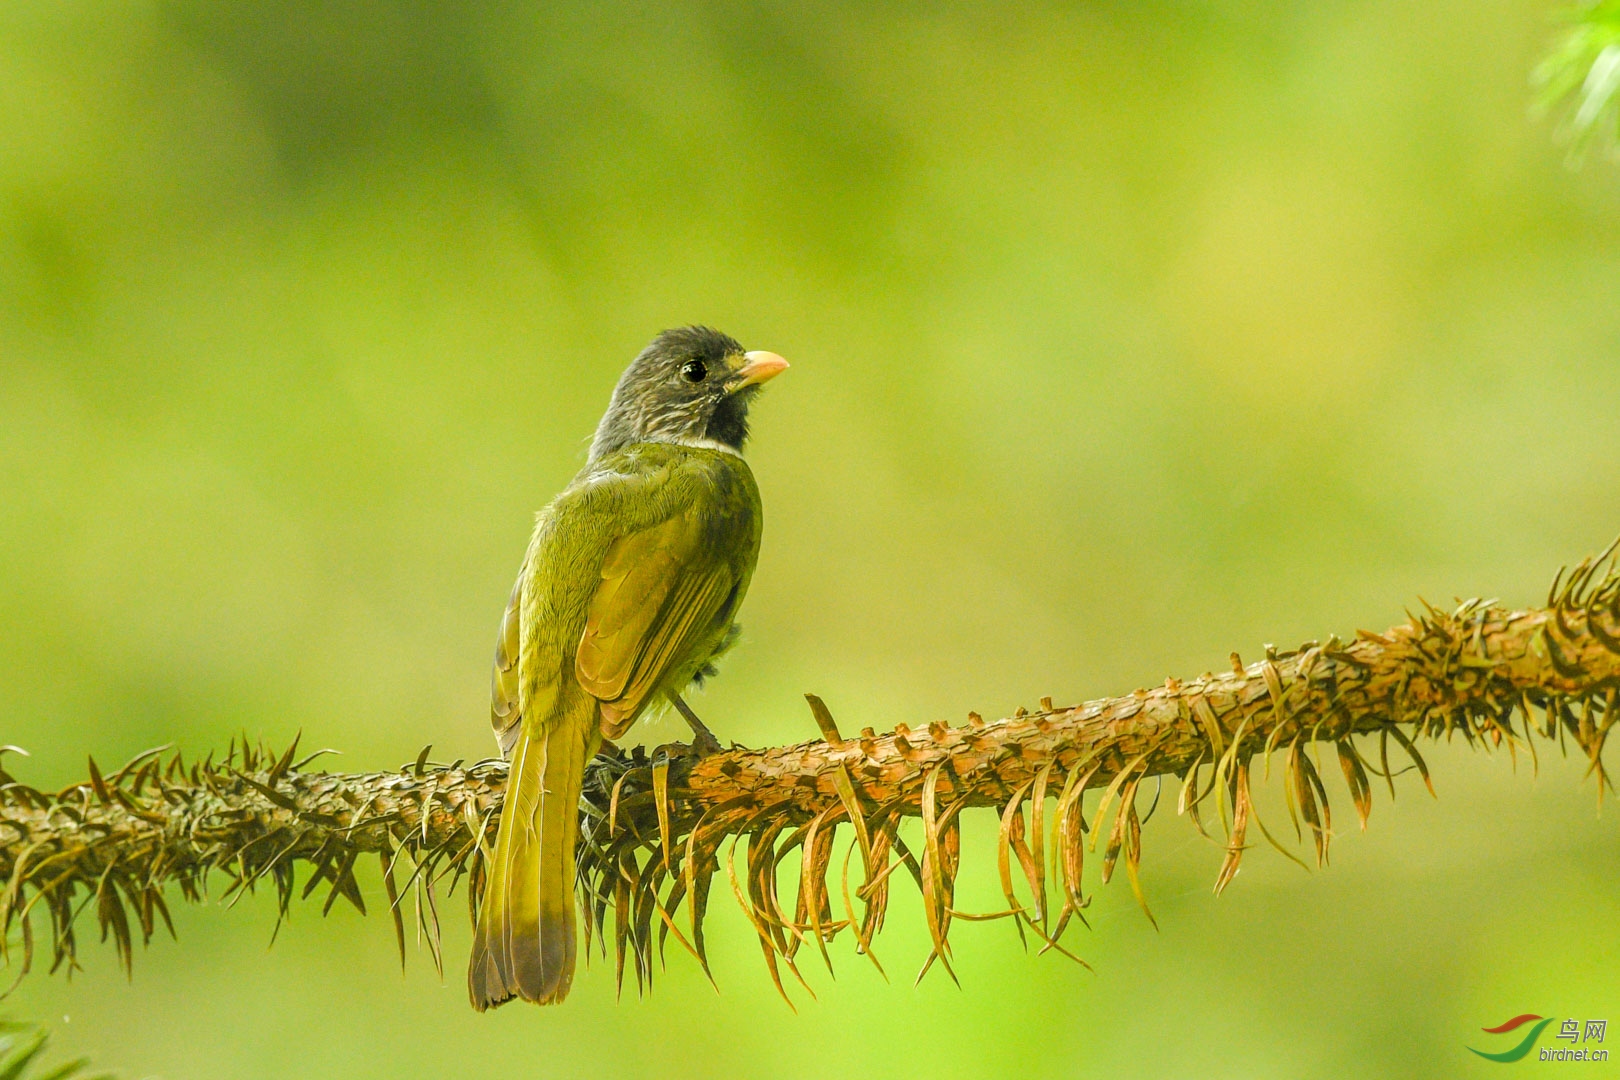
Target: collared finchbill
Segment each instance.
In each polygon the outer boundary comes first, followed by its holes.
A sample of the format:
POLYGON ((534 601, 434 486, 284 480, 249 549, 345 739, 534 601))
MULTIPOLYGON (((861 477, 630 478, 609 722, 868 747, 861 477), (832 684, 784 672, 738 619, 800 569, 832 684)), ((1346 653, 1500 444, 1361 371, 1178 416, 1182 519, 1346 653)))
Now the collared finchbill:
POLYGON ((486 872, 468 968, 468 997, 479 1011, 518 997, 540 1004, 561 1002, 570 990, 578 948, 575 882, 578 875, 578 806, 585 768, 604 738, 619 739, 644 711, 670 700, 694 726, 695 737, 719 745, 679 698, 689 684, 703 680, 734 639, 735 618, 759 555, 762 509, 758 488, 742 454, 752 389, 781 373, 789 364, 773 352, 745 352, 735 339, 706 327, 686 327, 663 332, 625 368, 594 436, 586 466, 572 484, 542 510, 500 627, 492 675, 491 725, 510 770, 493 854, 486 850, 486 872))
POLYGON ((766 351, 751 351, 744 354, 745 363, 733 376, 733 390, 739 390, 748 386, 762 384, 784 371, 791 365, 784 358, 777 354, 766 351))

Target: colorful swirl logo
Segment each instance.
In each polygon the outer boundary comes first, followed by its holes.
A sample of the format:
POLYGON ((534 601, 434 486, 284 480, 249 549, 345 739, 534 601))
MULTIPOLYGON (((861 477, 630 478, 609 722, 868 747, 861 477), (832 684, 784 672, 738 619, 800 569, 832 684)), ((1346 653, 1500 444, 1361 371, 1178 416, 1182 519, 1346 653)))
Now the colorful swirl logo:
POLYGON ((1544 1029, 1552 1022, 1552 1018, 1544 1018, 1536 1014, 1525 1013, 1515 1017, 1498 1026, 1483 1028, 1484 1033, 1495 1034, 1502 1034, 1513 1031, 1528 1023, 1535 1022, 1535 1026, 1529 1031, 1517 1045, 1508 1050, 1492 1053, 1468 1047, 1475 1054, 1485 1059, 1502 1063, 1515 1062, 1527 1056, 1544 1029))

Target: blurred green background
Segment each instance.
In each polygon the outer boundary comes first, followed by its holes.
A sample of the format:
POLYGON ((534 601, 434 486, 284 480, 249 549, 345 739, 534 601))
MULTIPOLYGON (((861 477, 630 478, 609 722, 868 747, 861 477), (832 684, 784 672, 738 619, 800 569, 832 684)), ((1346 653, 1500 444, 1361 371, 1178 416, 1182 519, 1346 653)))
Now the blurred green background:
MULTIPOLYGON (((848 731, 1104 695, 1225 665, 1227 652, 1393 624, 1418 596, 1536 602, 1554 571, 1620 533, 1620 173, 1603 161, 1574 172, 1528 105, 1527 75, 1556 30, 1547 2, 1093 3, 1083 5, 264 3, 13 0, 0 14, 0 733, 34 752, 19 774, 46 787, 166 741, 200 755, 239 733, 342 749, 332 768, 392 768, 430 741, 441 759, 487 755, 486 678, 497 622, 536 510, 571 477, 620 368, 661 327, 705 321, 795 362, 757 407, 753 459, 769 518, 740 648, 699 707, 722 735, 756 745, 813 735, 800 692, 822 693, 848 731)), ((465 905, 449 902, 445 979, 418 953, 401 978, 386 920, 302 905, 269 951, 271 899, 177 911, 180 936, 137 955, 133 982, 89 939, 80 975, 30 978, 4 1008, 54 1024, 58 1044, 135 1077, 778 1076, 1489 1076, 1464 1043, 1518 1012, 1620 1021, 1620 838, 1577 763, 1543 759, 1540 776, 1459 747, 1430 751, 1439 801, 1411 780, 1357 835, 1340 785, 1333 867, 1310 875, 1261 848, 1222 899, 1209 895, 1220 854, 1167 811, 1148 825, 1144 869, 1158 933, 1116 881, 1071 943, 1097 970, 1022 953, 1008 925, 958 926, 959 991, 936 971, 913 989, 928 938, 905 885, 880 948, 892 985, 839 941, 837 982, 820 972, 793 1014, 775 997, 741 913, 717 898, 709 933, 720 994, 677 952, 651 998, 615 1000, 610 966, 594 963, 563 1008, 471 1013, 464 998, 465 905)), ((963 906, 999 907, 988 813, 968 821, 963 906)))

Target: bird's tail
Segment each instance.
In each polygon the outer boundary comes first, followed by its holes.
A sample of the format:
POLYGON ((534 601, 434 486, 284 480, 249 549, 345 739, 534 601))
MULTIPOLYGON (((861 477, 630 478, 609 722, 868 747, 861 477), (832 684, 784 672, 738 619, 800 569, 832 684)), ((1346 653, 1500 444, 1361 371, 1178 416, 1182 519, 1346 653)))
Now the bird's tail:
POLYGON ((576 957, 575 907, 573 893, 579 800, 584 765, 593 749, 594 710, 558 709, 543 727, 526 720, 512 749, 506 792, 493 862, 489 869, 472 950, 468 981, 472 1005, 481 1012, 517 996, 543 1005, 562 1001, 569 991, 576 957))

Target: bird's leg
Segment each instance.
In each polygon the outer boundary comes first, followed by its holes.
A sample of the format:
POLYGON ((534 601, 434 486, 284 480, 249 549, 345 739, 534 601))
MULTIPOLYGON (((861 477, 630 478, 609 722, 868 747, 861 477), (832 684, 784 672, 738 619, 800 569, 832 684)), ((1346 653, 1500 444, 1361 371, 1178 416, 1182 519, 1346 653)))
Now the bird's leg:
POLYGON ((670 690, 668 694, 669 699, 691 727, 693 734, 693 748, 699 755, 705 757, 722 751, 721 745, 713 734, 686 703, 677 692, 670 690))

